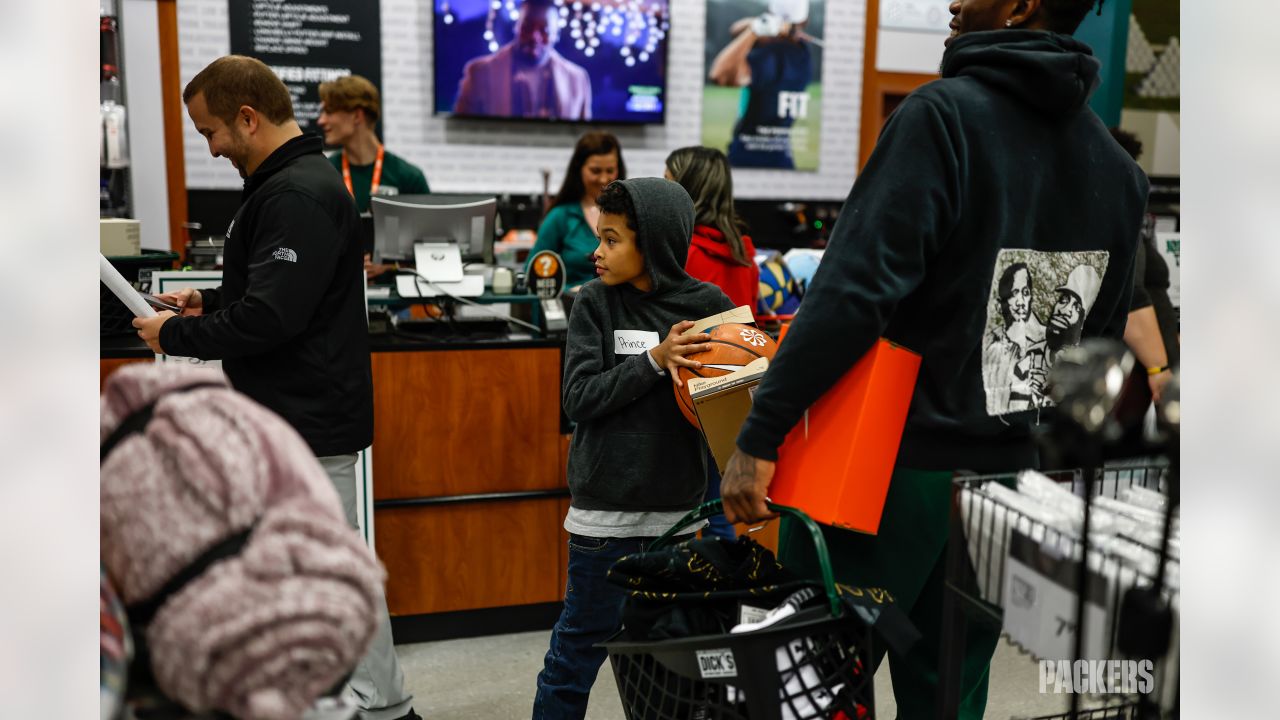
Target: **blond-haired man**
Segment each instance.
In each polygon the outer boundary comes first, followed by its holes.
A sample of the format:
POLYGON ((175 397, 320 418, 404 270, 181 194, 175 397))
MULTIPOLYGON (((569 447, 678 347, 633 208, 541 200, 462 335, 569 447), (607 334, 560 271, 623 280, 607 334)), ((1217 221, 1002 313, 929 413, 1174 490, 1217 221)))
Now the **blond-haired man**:
POLYGON ((339 171, 361 214, 369 213, 371 195, 422 194, 431 192, 422 169, 385 150, 374 131, 380 116, 380 99, 378 89, 367 79, 355 74, 320 84, 319 91, 322 107, 317 123, 323 132, 325 145, 340 147, 339 151, 330 156, 330 161, 339 171))

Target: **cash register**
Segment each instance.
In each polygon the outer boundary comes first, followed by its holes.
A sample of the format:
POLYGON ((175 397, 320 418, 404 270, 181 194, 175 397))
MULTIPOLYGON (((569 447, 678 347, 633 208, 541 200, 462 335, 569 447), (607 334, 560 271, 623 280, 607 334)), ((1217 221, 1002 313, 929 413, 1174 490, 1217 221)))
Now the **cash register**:
POLYGON ((484 294, 485 270, 493 264, 494 229, 497 201, 493 195, 423 194, 370 198, 374 227, 373 262, 377 264, 395 263, 414 267, 415 274, 403 273, 396 278, 397 293, 402 297, 476 297, 484 294), (469 273, 465 264, 474 264, 469 273))
MULTIPOLYGON (((491 195, 425 194, 371 198, 374 241, 372 259, 375 264, 395 264, 395 299, 424 300, 444 308, 444 315, 423 320, 411 320, 404 311, 382 319, 391 326, 417 335, 461 339, 508 333, 508 321, 540 333, 562 329, 556 327, 542 328, 510 315, 512 303, 525 304, 521 297, 499 298, 485 294, 486 286, 503 286, 502 295, 513 293, 511 269, 494 267, 494 233, 497 198, 491 195)), ((389 287, 383 297, 391 298, 389 287)), ((371 329, 377 324, 371 317, 371 329)))

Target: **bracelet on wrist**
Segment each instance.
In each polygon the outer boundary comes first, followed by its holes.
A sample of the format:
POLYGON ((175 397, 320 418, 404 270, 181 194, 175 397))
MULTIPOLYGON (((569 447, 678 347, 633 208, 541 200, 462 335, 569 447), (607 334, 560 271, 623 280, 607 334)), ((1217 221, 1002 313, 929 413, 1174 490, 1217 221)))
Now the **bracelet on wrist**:
POLYGON ((1147 374, 1150 376, 1154 376, 1170 370, 1169 366, 1161 366, 1157 367, 1151 367, 1147 368, 1147 374))

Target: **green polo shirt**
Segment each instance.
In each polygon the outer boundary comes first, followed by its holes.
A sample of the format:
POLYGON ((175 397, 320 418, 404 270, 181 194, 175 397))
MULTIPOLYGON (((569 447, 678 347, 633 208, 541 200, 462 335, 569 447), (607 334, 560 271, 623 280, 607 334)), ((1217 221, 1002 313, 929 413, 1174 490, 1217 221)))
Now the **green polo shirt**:
POLYGON ((594 261, 590 257, 598 247, 600 241, 588 223, 579 203, 573 202, 554 207, 547 213, 538 229, 536 242, 530 253, 530 257, 542 250, 553 250, 562 256, 566 272, 566 288, 573 288, 596 277, 594 261))
MULTIPOLYGON (((385 151, 379 189, 379 194, 424 194, 430 192, 426 178, 422 170, 389 151, 385 151), (395 193, 389 192, 394 188, 395 193)), ((362 214, 369 212, 370 204, 370 190, 372 183, 374 163, 364 165, 350 165, 350 172, 357 209, 362 214)), ((342 150, 329 155, 329 160, 338 171, 342 172, 342 150)))

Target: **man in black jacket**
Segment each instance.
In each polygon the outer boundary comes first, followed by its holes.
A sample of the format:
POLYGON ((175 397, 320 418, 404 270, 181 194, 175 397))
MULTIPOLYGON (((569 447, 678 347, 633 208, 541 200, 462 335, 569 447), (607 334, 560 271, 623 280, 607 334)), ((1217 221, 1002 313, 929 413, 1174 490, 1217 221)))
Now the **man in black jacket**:
MULTIPOLYGON (((294 117, 290 94, 283 82, 262 62, 240 55, 217 59, 193 78, 182 94, 191 119, 215 157, 227 157, 245 180, 241 205, 226 233, 223 285, 216 290, 182 290, 165 298, 184 309, 180 317, 166 311, 154 318, 134 320, 140 336, 158 353, 220 361, 235 388, 282 416, 300 433, 336 485, 350 524, 356 525, 356 454, 371 444, 373 431, 372 384, 364 297, 363 250, 355 206, 339 175, 323 155, 321 139, 303 135, 294 117)), ((363 719, 414 718, 392 642, 384 601, 374 644, 350 682, 360 699, 363 719)))
MULTIPOLYGON (((843 208, 825 255, 787 337, 756 394, 723 478, 722 495, 729 520, 754 520, 769 514, 764 503, 780 445, 810 405, 828 390, 882 336, 920 353, 923 358, 877 536, 829 528, 825 532, 840 582, 886 589, 919 627, 923 641, 906 657, 889 654, 899 718, 934 717, 951 472, 962 468, 989 473, 1012 472, 1039 463, 1030 428, 1053 403, 1036 383, 1032 403, 1010 403, 1017 364, 988 349, 993 342, 1050 351, 1039 329, 1055 326, 1055 341, 1123 334, 1132 286, 1134 254, 1149 185, 1141 170, 1115 142, 1086 102, 1098 82, 1099 64, 1088 47, 1070 37, 1096 0, 956 0, 940 78, 916 91, 897 107, 843 208), (1029 305, 1014 327, 1001 311, 1000 279, 1021 264, 1029 305)), ((1000 628, 971 624, 965 642, 958 718, 981 718, 985 707, 990 660, 1000 628)), ((807 544, 785 524, 780 538, 784 565, 804 568, 807 544)))

